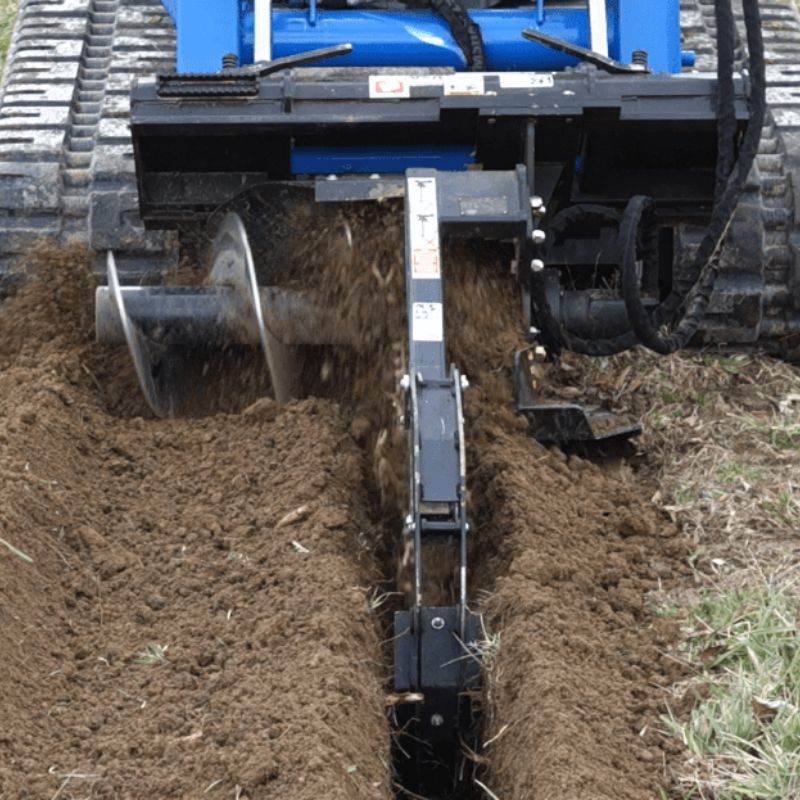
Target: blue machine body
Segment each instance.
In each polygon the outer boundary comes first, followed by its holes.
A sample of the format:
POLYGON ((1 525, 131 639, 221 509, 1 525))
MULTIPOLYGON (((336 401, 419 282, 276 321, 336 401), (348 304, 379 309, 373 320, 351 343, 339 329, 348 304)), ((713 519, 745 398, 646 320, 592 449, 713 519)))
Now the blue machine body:
MULTIPOLYGON (((346 42, 354 45, 352 55, 336 60, 336 66, 391 67, 409 66, 466 68, 466 62, 445 21, 429 10, 390 11, 349 9, 327 11, 312 0, 306 5, 272 8, 272 55, 276 58, 346 42)), ((468 12, 480 28, 485 44, 489 71, 557 71, 574 64, 574 60, 542 46, 521 39, 520 30, 528 27, 586 48, 590 45, 588 9, 541 1, 512 8, 493 8, 468 12)), ((243 65, 253 61, 254 15, 253 0, 162 0, 177 27, 178 70, 182 72, 211 72, 219 70, 223 54, 236 53, 243 65)), ((609 56, 629 64, 636 49, 647 52, 651 68, 657 72, 677 73, 691 61, 691 54, 680 52, 679 0, 606 0, 609 56)))
MULTIPOLYGON (((327 9, 317 6, 317 0, 300 0, 271 8, 271 58, 290 56, 311 50, 348 43, 353 47, 351 54, 317 66, 393 68, 412 67, 449 67, 461 72, 469 66, 446 21, 431 10, 393 10, 327 9)), ((590 48, 589 7, 539 0, 516 8, 492 8, 468 12, 480 29, 484 44, 487 72, 555 72, 577 64, 574 58, 522 38, 521 32, 528 27, 584 48, 590 48)), ((218 72, 223 54, 236 54, 242 66, 254 62, 255 0, 162 0, 177 28, 177 70, 182 73, 218 72)), ((693 54, 681 52, 679 0, 606 0, 609 57, 630 64, 634 51, 645 51, 653 72, 679 73, 682 67, 693 64, 693 54)), ((350 150, 320 148, 292 150, 292 171, 296 174, 400 173, 411 167, 464 170, 474 159, 460 147, 416 149, 411 145, 388 152, 379 148, 350 150)))

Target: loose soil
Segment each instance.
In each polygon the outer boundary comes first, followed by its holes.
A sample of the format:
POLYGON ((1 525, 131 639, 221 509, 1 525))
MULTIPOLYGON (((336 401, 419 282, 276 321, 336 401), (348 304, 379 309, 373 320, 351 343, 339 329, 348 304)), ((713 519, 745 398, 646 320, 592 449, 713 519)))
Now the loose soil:
POLYGON ((369 603, 376 576, 367 498, 362 489, 362 460, 334 404, 311 400, 280 408, 265 399, 237 415, 178 422, 148 419, 127 373, 115 384, 113 376, 128 357, 124 350, 98 353, 90 342, 91 287, 74 258, 50 259, 50 281, 33 283, 3 311, 0 328, 3 367, 0 376, 0 536, 33 560, 33 564, 2 547, 0 558, 0 719, 0 795, 4 798, 196 798, 200 797, 383 798, 390 797, 389 732, 383 705, 384 670, 380 660, 378 627, 369 603), (139 405, 142 416, 116 416, 123 402, 139 405))
MULTIPOLYGON (((647 595, 688 575, 687 544, 670 520, 650 503, 652 489, 623 461, 600 464, 540 446, 526 435, 527 424, 511 410, 510 352, 524 345, 517 333, 518 301, 494 256, 480 248, 460 251, 461 268, 452 280, 455 295, 451 310, 455 361, 465 365, 473 384, 466 397, 471 503, 475 531, 471 555, 473 589, 477 588, 486 631, 486 724, 480 761, 487 766, 483 779, 499 797, 517 800, 655 800, 670 783, 664 765, 679 747, 659 734, 659 714, 665 710, 665 689, 684 673, 682 665, 665 653, 680 635, 677 623, 655 616, 647 595)), ((570 390, 562 375, 561 390, 570 390)))
POLYGON ((687 546, 672 526, 643 501, 632 476, 615 478, 591 462, 547 451, 523 439, 510 423, 503 428, 495 421, 474 424, 473 477, 477 515, 475 548, 483 558, 482 569, 495 578, 485 609, 487 630, 499 637, 490 647, 486 687, 489 712, 485 752, 493 791, 503 798, 568 798, 580 800, 653 800, 668 783, 663 766, 673 747, 658 732, 658 714, 664 710, 662 690, 683 674, 681 665, 664 654, 679 633, 676 622, 656 617, 647 605, 647 594, 680 574, 687 546))
MULTIPOLYGON (((356 357, 327 353, 314 363, 318 393, 345 399, 342 406, 321 398, 278 407, 254 393, 225 414, 173 421, 154 420, 141 403, 125 350, 104 350, 92 344, 91 282, 74 253, 39 260, 40 275, 0 315, 0 536, 34 562, 0 545, 0 716, 0 797, 94 797, 385 798, 391 796, 390 731, 382 701, 390 674, 380 641, 389 630, 373 609, 402 555, 384 546, 403 514, 404 456, 395 381, 404 359, 398 228, 382 236, 354 236, 358 256, 345 258, 329 294, 357 295, 355 324, 372 326, 368 344, 356 357), (361 278, 348 282, 347 263, 361 278)), ((680 669, 662 653, 678 631, 648 611, 647 593, 681 574, 686 545, 652 506, 627 466, 611 471, 536 445, 510 406, 511 351, 519 345, 517 300, 501 259, 485 247, 458 246, 448 264, 448 331, 452 356, 473 381, 466 404, 473 523, 471 586, 474 607, 483 613, 487 632, 486 730, 478 757, 480 778, 505 800, 564 798, 571 800, 654 800, 671 752, 655 731, 665 687, 680 669)))

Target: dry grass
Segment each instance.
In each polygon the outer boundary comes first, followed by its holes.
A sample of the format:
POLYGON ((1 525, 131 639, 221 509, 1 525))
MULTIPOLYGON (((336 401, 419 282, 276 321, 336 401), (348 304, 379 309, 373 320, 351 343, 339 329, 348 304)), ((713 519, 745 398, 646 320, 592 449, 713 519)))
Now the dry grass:
POLYGON ((646 430, 639 443, 647 458, 643 475, 652 482, 655 502, 664 508, 692 539, 698 553, 719 572, 747 570, 754 558, 765 564, 776 564, 790 556, 800 557, 800 540, 795 534, 800 521, 800 370, 795 366, 768 358, 745 355, 681 354, 666 358, 638 351, 605 360, 569 359, 561 371, 588 401, 609 403, 613 409, 642 420, 646 430))
POLYGON ((645 432, 639 441, 645 460, 634 475, 651 484, 654 499, 694 542, 695 586, 652 598, 657 612, 684 619, 685 642, 679 657, 697 666, 695 678, 673 689, 677 697, 692 688, 705 695, 688 717, 668 717, 664 726, 685 743, 685 759, 673 767, 674 798, 717 800, 778 800, 797 796, 800 764, 795 755, 800 744, 798 617, 800 606, 800 369, 765 357, 706 353, 680 354, 665 358, 639 350, 609 359, 566 358, 557 375, 555 392, 579 398, 579 402, 602 404, 644 422, 645 432), (758 710, 777 702, 780 712, 768 717, 758 710))
POLYGON ((4 63, 16 14, 17 0, 0 0, 0 73, 2 73, 2 66, 4 63))

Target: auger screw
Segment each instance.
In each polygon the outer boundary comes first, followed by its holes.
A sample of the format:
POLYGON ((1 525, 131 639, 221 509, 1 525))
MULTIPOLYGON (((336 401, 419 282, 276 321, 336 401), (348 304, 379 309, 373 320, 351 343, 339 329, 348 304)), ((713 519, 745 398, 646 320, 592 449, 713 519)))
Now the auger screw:
POLYGON ((431 621, 431 627, 435 630, 440 630, 444 629, 445 625, 445 620, 441 617, 436 616, 431 621))

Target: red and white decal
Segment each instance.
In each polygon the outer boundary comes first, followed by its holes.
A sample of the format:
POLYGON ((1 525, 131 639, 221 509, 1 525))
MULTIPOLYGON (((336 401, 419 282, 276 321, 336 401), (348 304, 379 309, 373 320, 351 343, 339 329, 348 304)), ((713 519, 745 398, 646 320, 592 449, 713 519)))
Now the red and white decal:
POLYGON ((412 279, 440 279, 441 267, 436 180, 434 177, 415 177, 407 179, 406 200, 408 207, 408 221, 412 279))
POLYGON ((409 80, 409 76, 397 75, 374 75, 369 77, 369 94, 370 98, 409 98, 411 81, 409 80))

